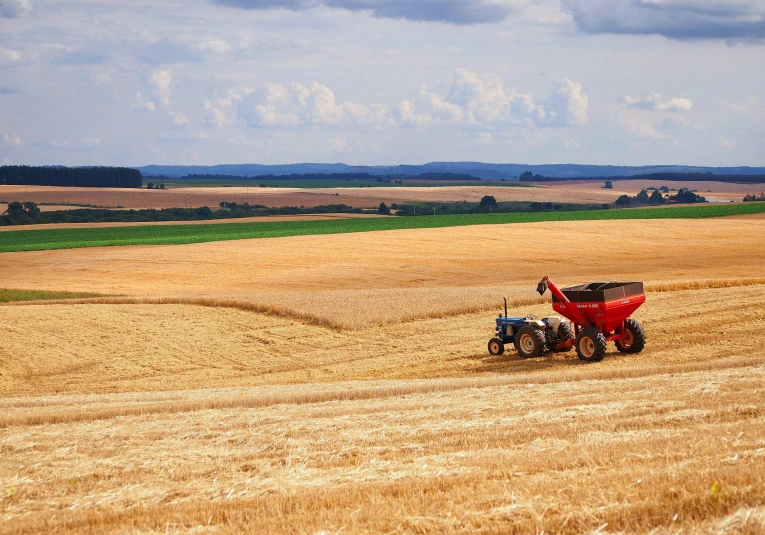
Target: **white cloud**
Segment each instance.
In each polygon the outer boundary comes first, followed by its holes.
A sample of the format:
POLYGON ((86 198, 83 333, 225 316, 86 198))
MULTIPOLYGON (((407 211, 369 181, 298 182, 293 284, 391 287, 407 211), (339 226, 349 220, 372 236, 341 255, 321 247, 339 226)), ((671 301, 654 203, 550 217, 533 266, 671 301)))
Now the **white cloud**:
POLYGON ((188 123, 188 119, 186 115, 180 112, 176 112, 170 111, 169 113, 173 120, 173 124, 177 126, 181 126, 188 123))
POLYGON ((660 93, 650 92, 640 98, 633 98, 629 96, 624 97, 624 101, 629 108, 659 111, 682 112, 690 111, 693 107, 693 103, 690 99, 682 98, 675 98, 665 101, 660 93))
POLYGON ((172 78, 170 72, 166 70, 159 70, 152 73, 149 79, 150 84, 153 86, 153 92, 166 109, 170 104, 171 98, 171 91, 170 87, 172 78))
POLYGON ((152 111, 156 109, 155 102, 151 101, 144 100, 140 92, 136 93, 136 104, 132 105, 132 109, 142 109, 152 111))
POLYGON ((346 138, 342 137, 336 137, 329 140, 328 145, 330 152, 338 153, 347 152, 348 150, 348 143, 346 138))
POLYGON ((378 104, 370 107, 350 102, 338 104, 334 94, 329 88, 315 81, 309 86, 294 82, 289 86, 266 82, 260 91, 251 91, 236 101, 236 111, 239 117, 244 118, 248 125, 264 127, 289 127, 315 125, 331 126, 354 125, 376 128, 384 126, 391 122, 387 107, 378 104))
POLYGON ((366 105, 350 102, 338 102, 333 92, 325 85, 315 82, 308 86, 295 82, 288 86, 267 82, 260 91, 253 91, 236 99, 235 106, 231 99, 220 99, 214 103, 205 100, 204 107, 208 124, 219 126, 229 121, 225 110, 234 107, 237 116, 245 119, 248 125, 259 127, 293 127, 314 125, 333 126, 354 126, 375 129, 396 125, 422 127, 441 125, 469 126, 498 124, 524 124, 530 126, 581 126, 587 124, 588 97, 583 94, 581 85, 568 79, 558 80, 549 95, 537 102, 532 95, 519 93, 513 88, 507 88, 500 79, 492 75, 482 76, 463 69, 457 69, 446 97, 430 91, 424 83, 413 99, 401 101, 391 108, 383 104, 366 105))
POLYGON ((9 146, 16 147, 21 146, 22 142, 21 138, 16 134, 3 133, 3 143, 9 146))
POLYGON ((99 73, 95 75, 94 76, 94 81, 99 85, 109 83, 111 80, 110 74, 104 72, 103 73, 99 73))
POLYGON ((580 143, 576 140, 571 138, 564 138, 564 147, 568 149, 580 149, 581 147, 580 143))
POLYGON ((199 43, 193 47, 196 50, 205 53, 223 54, 231 50, 231 46, 224 41, 220 40, 208 40, 199 43))
POLYGON ((12 63, 20 61, 22 57, 21 53, 19 51, 7 48, 0 46, 0 64, 5 63, 12 63))
POLYGON ((581 85, 568 79, 558 80, 547 98, 538 101, 530 94, 520 93, 514 88, 505 87, 504 83, 494 75, 482 76, 463 69, 457 69, 445 100, 430 92, 423 86, 414 100, 401 102, 395 109, 396 117, 401 123, 419 126, 433 124, 454 124, 477 125, 511 123, 519 122, 532 126, 587 125, 588 97, 582 93, 581 85))
POLYGON ((97 137, 90 137, 92 138, 87 138, 83 139, 83 144, 90 147, 96 146, 100 145, 100 139, 97 137))
POLYGON ((736 145, 736 141, 733 139, 728 138, 721 135, 720 134, 717 138, 718 145, 721 147, 732 147, 736 145))

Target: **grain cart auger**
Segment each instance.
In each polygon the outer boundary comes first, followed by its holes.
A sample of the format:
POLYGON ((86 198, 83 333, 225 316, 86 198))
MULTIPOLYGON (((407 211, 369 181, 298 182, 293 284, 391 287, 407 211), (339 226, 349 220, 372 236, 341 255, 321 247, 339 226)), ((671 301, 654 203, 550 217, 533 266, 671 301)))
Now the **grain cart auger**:
POLYGON ((541 296, 549 289, 552 295, 553 309, 571 322, 573 327, 561 317, 548 317, 538 320, 532 316, 521 318, 508 318, 505 301, 505 316, 496 319, 497 336, 489 342, 489 353, 496 355, 504 353, 504 343, 512 340, 521 357, 537 357, 548 351, 567 351, 573 346, 581 360, 593 362, 602 360, 605 354, 607 342, 615 342, 618 351, 625 353, 638 353, 643 350, 646 340, 644 329, 636 320, 630 318, 631 314, 646 301, 642 282, 593 282, 559 289, 547 276, 538 283, 537 291, 541 296))

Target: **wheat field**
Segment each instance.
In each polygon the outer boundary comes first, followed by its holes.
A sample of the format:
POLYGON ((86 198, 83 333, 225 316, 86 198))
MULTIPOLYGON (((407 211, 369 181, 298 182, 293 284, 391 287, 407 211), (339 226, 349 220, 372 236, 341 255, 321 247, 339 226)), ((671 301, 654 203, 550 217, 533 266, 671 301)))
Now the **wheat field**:
POLYGON ((460 201, 478 202, 484 195, 492 195, 499 201, 529 201, 583 203, 613 203, 622 194, 634 196, 643 188, 665 186, 676 189, 683 188, 697 189, 700 195, 723 201, 741 201, 746 193, 761 194, 763 184, 728 184, 717 182, 684 182, 637 180, 614 181, 614 190, 602 189, 603 181, 569 181, 535 184, 531 187, 510 187, 486 185, 474 186, 378 187, 305 189, 295 188, 221 187, 186 187, 166 189, 74 188, 46 186, 16 186, 0 185, 0 197, 5 202, 11 201, 45 203, 60 205, 57 209, 74 204, 87 204, 107 207, 146 208, 195 207, 206 205, 215 208, 221 201, 279 206, 314 206, 341 203, 360 208, 377 208, 381 202, 389 203, 415 201, 445 202, 460 201))
POLYGON ((467 533, 762 533, 765 529, 765 251, 762 244, 763 218, 705 220, 569 222, 384 232, 174 246, 130 247, 1 254, 2 287, 107 293, 112 298, 0 305, 0 533, 467 533), (621 355, 611 346, 602 363, 581 363, 572 352, 524 360, 511 351, 494 358, 485 349, 504 295, 512 313, 550 314, 549 294, 542 299, 533 289, 543 274, 565 284, 605 278, 645 281, 648 301, 635 315, 648 332, 648 345, 640 355, 621 355))

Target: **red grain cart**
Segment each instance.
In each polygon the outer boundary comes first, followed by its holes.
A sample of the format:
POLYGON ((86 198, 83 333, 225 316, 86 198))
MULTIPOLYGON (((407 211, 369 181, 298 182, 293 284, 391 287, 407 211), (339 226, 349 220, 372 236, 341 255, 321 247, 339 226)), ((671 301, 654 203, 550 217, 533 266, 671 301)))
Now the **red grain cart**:
POLYGON ((548 288, 552 293, 554 310, 571 321, 575 329, 575 337, 557 346, 555 350, 563 350, 574 345, 579 358, 586 361, 601 361, 605 355, 607 342, 615 342, 617 350, 623 353, 638 353, 643 350, 646 340, 645 331, 638 321, 630 318, 631 314, 646 301, 642 282, 593 282, 559 289, 548 276, 540 281, 537 290, 542 296, 548 288))

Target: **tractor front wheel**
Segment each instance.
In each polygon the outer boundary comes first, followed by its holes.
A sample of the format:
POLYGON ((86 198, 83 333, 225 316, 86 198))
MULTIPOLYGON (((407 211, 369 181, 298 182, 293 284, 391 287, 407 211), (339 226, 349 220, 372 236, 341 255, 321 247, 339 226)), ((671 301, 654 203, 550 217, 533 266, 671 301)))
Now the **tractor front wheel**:
POLYGON ((632 354, 640 353, 645 348, 646 338, 645 332, 640 323, 633 319, 627 319, 624 323, 624 327, 621 339, 615 342, 618 351, 623 353, 632 354))
POLYGON ((520 356, 524 358, 531 358, 541 356, 545 350, 546 341, 544 332, 526 325, 520 329, 516 335, 515 340, 515 345, 520 356))
POLYGON ((586 328, 581 330, 576 340, 576 351, 579 359, 589 362, 595 362, 600 361, 604 358, 606 351, 606 342, 605 337, 601 332, 594 328, 586 328))
POLYGON ((491 355, 496 356, 502 355, 504 352, 504 343, 498 338, 492 338, 488 344, 488 350, 491 355))

